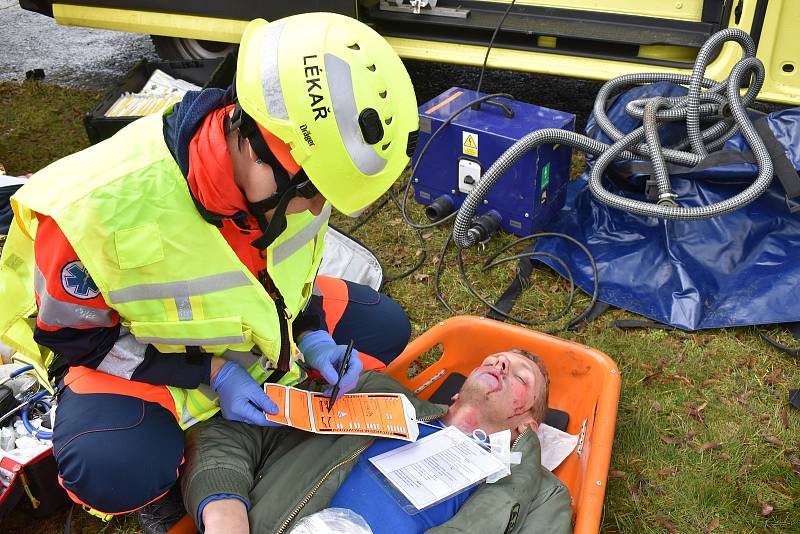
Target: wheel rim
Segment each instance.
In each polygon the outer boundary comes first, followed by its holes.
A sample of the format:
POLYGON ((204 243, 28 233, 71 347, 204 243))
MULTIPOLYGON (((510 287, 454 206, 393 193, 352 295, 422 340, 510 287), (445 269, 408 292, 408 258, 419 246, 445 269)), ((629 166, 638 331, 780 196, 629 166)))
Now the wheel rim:
POLYGON ((237 44, 182 38, 175 38, 176 47, 181 51, 183 55, 189 58, 200 59, 208 59, 225 56, 236 49, 237 44))

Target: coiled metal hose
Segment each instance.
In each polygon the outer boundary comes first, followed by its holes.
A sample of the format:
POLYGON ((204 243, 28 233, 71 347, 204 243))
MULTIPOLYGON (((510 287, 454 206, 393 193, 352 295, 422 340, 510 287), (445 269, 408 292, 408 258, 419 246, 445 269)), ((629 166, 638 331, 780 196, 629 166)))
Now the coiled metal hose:
POLYGON ((748 34, 738 29, 724 29, 712 35, 699 52, 691 75, 648 73, 625 75, 608 81, 597 94, 593 111, 597 124, 613 143, 609 145, 584 135, 560 129, 544 129, 527 134, 505 151, 486 171, 465 200, 457 215, 453 231, 454 239, 459 248, 467 248, 478 244, 469 231, 478 206, 495 183, 512 165, 529 151, 543 144, 564 144, 599 157, 590 172, 589 185, 591 193, 601 202, 611 207, 640 215, 675 220, 698 220, 721 215, 745 206, 766 191, 773 177, 773 165, 766 148, 748 117, 746 109, 755 99, 764 82, 764 66, 755 56, 755 45, 748 34), (672 192, 666 162, 688 167, 696 166, 712 151, 719 149, 740 130, 754 153, 759 170, 756 180, 742 192, 726 200, 706 206, 688 208, 679 206, 672 192), (614 160, 651 159, 659 199, 657 204, 627 198, 611 193, 602 186, 602 178, 607 168, 614 160), (643 125, 624 135, 606 115, 606 106, 613 94, 627 86, 665 81, 689 86, 688 95, 681 97, 658 97, 633 101, 625 107, 631 116, 642 120, 643 125), (726 41, 737 42, 744 53, 724 82, 716 82, 704 77, 705 69, 726 41), (688 137, 673 147, 661 147, 657 130, 661 123, 686 120, 688 137), (712 125, 701 131, 701 118, 719 119, 712 125), (746 85, 748 90, 742 97, 739 91, 746 85))

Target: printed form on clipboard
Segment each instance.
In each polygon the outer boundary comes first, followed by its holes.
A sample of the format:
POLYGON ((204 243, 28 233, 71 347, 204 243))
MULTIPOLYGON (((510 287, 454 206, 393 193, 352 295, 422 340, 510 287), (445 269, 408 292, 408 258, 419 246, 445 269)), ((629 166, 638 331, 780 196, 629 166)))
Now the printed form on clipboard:
POLYGON ((278 384, 266 383, 263 390, 276 404, 280 410, 277 414, 265 414, 268 420, 303 430, 321 434, 356 434, 398 439, 415 442, 419 434, 414 408, 405 395, 394 393, 369 393, 347 394, 337 400, 332 411, 328 410, 329 397, 317 392, 312 392, 278 384))

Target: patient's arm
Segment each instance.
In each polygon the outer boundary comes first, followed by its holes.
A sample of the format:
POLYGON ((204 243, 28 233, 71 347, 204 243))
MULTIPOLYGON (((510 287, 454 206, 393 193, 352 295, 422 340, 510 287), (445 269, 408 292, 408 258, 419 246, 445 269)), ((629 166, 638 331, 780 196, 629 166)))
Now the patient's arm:
POLYGON ((206 506, 210 506, 218 501, 206 501, 216 496, 223 495, 230 498, 223 501, 239 499, 242 506, 249 506, 249 495, 254 483, 255 472, 262 459, 271 439, 263 428, 225 420, 220 417, 216 417, 192 427, 186 432, 184 456, 186 460, 181 477, 184 503, 189 514, 199 523, 205 518, 205 509, 200 506, 207 502, 206 506))
POLYGON ((540 492, 528 513, 524 522, 518 531, 522 534, 530 533, 541 534, 563 534, 572 532, 571 521, 572 517, 571 498, 566 486, 558 482, 557 486, 552 484, 547 491, 540 492))
POLYGON ((210 502, 203 508, 202 517, 206 534, 249 534, 249 529, 247 511, 244 503, 236 499, 224 499, 210 502))

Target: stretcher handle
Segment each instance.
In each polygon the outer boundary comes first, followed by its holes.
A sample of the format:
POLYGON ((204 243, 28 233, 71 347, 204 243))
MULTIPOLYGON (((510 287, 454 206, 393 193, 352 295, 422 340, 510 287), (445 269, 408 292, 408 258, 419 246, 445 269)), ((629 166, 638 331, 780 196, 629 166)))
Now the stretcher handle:
POLYGON ((438 367, 435 363, 412 378, 408 374, 411 365, 423 354, 437 345, 443 345, 443 356, 446 349, 445 332, 445 322, 441 322, 410 342, 399 356, 388 365, 385 372, 399 381, 413 391, 417 386, 423 383, 436 373, 438 367))

